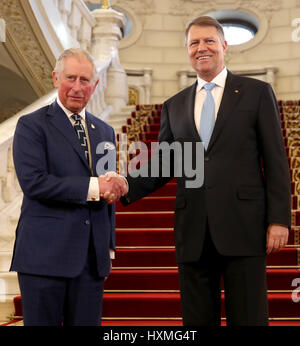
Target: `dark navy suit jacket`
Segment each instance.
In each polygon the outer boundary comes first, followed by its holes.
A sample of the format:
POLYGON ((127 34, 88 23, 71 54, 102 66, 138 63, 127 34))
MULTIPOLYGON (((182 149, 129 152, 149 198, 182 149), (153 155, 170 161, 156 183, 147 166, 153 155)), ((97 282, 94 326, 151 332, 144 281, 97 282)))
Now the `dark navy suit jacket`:
POLYGON ((11 270, 31 274, 54 276, 74 277, 80 274, 86 261, 90 236, 92 231, 97 260, 98 271, 100 276, 108 276, 110 269, 110 259, 109 248, 115 249, 115 206, 106 204, 104 200, 97 202, 87 202, 87 195, 91 175, 96 176, 96 163, 104 154, 96 155, 96 148, 99 143, 104 142, 116 143, 113 128, 86 111, 86 123, 89 136, 92 159, 92 172, 89 166, 71 122, 58 104, 54 103, 20 118, 16 128, 13 145, 13 152, 14 162, 18 179, 24 194, 20 217, 16 232, 16 239, 11 270))

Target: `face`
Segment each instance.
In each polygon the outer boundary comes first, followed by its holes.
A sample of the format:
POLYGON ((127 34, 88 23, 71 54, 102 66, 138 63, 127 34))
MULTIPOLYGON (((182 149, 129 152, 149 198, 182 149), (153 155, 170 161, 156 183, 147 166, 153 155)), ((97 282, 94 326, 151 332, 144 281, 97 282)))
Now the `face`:
POLYGON ((226 50, 227 46, 227 42, 222 40, 218 34, 217 29, 213 26, 200 26, 192 25, 188 33, 187 40, 187 49, 190 60, 192 66, 196 71, 199 77, 209 82, 217 75, 221 72, 224 67, 224 57, 226 50))
POLYGON ((93 82, 93 67, 91 63, 87 58, 83 57, 69 57, 64 60, 63 68, 62 72, 58 75, 53 71, 53 77, 54 85, 58 90, 59 98, 64 106, 69 110, 75 113, 78 113, 85 107, 94 91, 98 83, 93 82))

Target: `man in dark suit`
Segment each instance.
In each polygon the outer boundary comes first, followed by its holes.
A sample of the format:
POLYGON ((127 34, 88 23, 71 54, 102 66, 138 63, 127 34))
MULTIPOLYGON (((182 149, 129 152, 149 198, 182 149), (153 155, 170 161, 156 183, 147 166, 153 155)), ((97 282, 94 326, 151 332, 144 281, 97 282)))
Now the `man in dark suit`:
MULTIPOLYGON (((221 25, 214 19, 205 16, 194 19, 188 26, 186 32, 186 45, 191 64, 198 74, 196 83, 180 92, 166 101, 162 108, 159 142, 204 142, 204 184, 200 187, 187 189, 185 177, 178 177, 177 192, 175 207, 175 244, 179 273, 183 320, 184 325, 219 325, 221 304, 221 276, 224 282, 227 325, 268 325, 268 311, 266 277, 266 254, 278 251, 287 244, 290 221, 290 190, 289 169, 282 137, 279 114, 276 99, 270 85, 258 80, 234 75, 224 67, 224 57, 227 46, 221 25)), ((140 177, 136 178, 128 176, 129 194, 121 199, 125 205, 143 197, 163 185, 172 178, 154 177, 140 177)))
POLYGON ((114 150, 115 137, 113 129, 108 125, 85 110, 86 105, 98 84, 97 71, 92 57, 82 49, 70 49, 63 52, 57 62, 53 75, 54 84, 58 91, 57 101, 19 119, 14 136, 13 149, 14 162, 18 179, 24 195, 17 231, 11 270, 17 271, 21 292, 24 321, 24 325, 99 325, 101 321, 102 298, 104 278, 109 275, 111 264, 110 260, 115 248, 115 208, 111 199, 102 197, 109 195, 114 198, 119 198, 126 190, 126 182, 115 175, 108 183, 103 176, 96 177, 96 162, 107 153, 96 154, 96 147, 101 143, 106 143, 105 148, 114 150))

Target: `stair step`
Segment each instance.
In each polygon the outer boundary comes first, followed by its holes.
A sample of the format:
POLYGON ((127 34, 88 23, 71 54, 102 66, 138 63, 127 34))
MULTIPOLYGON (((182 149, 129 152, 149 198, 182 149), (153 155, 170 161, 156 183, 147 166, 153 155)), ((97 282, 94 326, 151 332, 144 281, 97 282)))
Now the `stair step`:
POLYGON ((177 191, 177 183, 175 182, 170 182, 158 189, 154 192, 148 195, 149 196, 175 196, 177 191))
POLYGON ((113 260, 112 263, 113 268, 120 267, 158 267, 177 267, 175 259, 175 249, 117 249, 116 254, 116 259, 113 260))
POLYGON ((179 290, 178 274, 178 269, 170 270, 117 270, 113 269, 111 273, 105 282, 105 290, 179 290))
POLYGON ((150 228, 156 228, 160 227, 165 228, 165 227, 169 228, 173 227, 174 223, 174 212, 168 211, 170 212, 116 212, 116 227, 119 228, 130 228, 128 227, 143 228, 147 227, 150 228))
MULTIPOLYGON (((117 291, 128 290, 126 291, 142 290, 146 291, 151 290, 159 291, 168 290, 172 291, 179 290, 178 269, 160 270, 154 270, 150 269, 146 270, 136 270, 132 269, 126 270, 121 270, 113 269, 110 274, 105 283, 105 290, 112 290, 117 291)), ((267 284, 268 290, 285 291, 291 291, 295 289, 295 285, 293 285, 293 281, 299 277, 299 270, 295 269, 267 269, 267 284)))
MULTIPOLYGON (((116 242, 117 246, 174 246, 174 232, 173 228, 146 228, 142 229, 134 228, 116 228, 116 242)), ((289 233, 288 245, 291 245, 295 244, 295 238, 293 228, 289 233)))
POLYGON ((146 197, 131 204, 125 207, 123 206, 121 202, 118 201, 116 205, 116 209, 118 212, 125 211, 123 212, 136 211, 174 211, 175 196, 161 197, 156 196, 158 197, 146 197))
MULTIPOLYGON (((122 319, 159 319, 166 320, 170 318, 180 320, 181 318, 181 314, 180 293, 109 293, 105 292, 103 296, 103 319, 106 320, 111 318, 115 320, 122 319)), ((278 319, 278 325, 282 321, 289 319, 295 321, 300 319, 300 313, 299 304, 293 302, 290 293, 268 293, 269 311, 270 319, 278 319)), ((21 296, 19 296, 14 298, 15 308, 15 315, 22 316, 21 296)), ((222 292, 222 317, 224 317, 224 295, 222 292)))
MULTIPOLYGON (((175 317, 181 317, 180 293, 104 293, 103 300, 103 317, 158 317, 162 318, 175 317)), ((296 317, 300 319, 300 313, 299 304, 293 302, 290 293, 268 293, 269 309, 269 314, 270 318, 296 317)), ((224 318, 224 294, 222 294, 222 315, 224 318)))
MULTIPOLYGON (((183 326, 182 319, 180 318, 169 319, 153 318, 139 318, 117 319, 103 318, 102 325, 106 327, 111 326, 129 326, 133 327, 150 326, 156 326, 160 327, 167 326, 174 327, 183 326)), ((300 326, 300 318, 291 319, 287 318, 286 319, 282 318, 278 318, 274 319, 269 319, 269 326, 300 326)), ((221 326, 226 326, 226 319, 222 317, 221 326)), ((200 330, 203 334, 204 329, 200 330)), ((207 332, 210 333, 209 329, 207 329, 207 332)), ((266 331, 267 329, 263 329, 266 331)), ((209 339, 209 334, 208 337, 209 339)))
POLYGON ((174 233, 173 228, 169 228, 161 229, 163 228, 144 229, 140 229, 130 228, 128 229, 123 228, 116 229, 116 242, 117 246, 174 246, 174 233))
MULTIPOLYGON (((131 248, 127 249, 121 248, 117 248, 116 254, 116 258, 112 262, 113 268, 120 268, 124 267, 127 268, 131 267, 135 268, 140 267, 154 268, 169 267, 177 267, 175 256, 175 248, 131 248)), ((276 266, 280 267, 289 266, 297 266, 297 248, 283 248, 280 252, 271 254, 267 256, 267 266, 276 266)))
MULTIPOLYGON (((152 228, 156 228, 160 227, 164 228, 167 227, 169 228, 174 226, 174 211, 162 211, 160 212, 116 212, 116 227, 120 228, 124 227, 125 228, 133 227, 137 228, 138 227, 145 228, 147 227, 152 228)), ((296 226, 300 226, 300 211, 292 211, 292 227, 296 226)))

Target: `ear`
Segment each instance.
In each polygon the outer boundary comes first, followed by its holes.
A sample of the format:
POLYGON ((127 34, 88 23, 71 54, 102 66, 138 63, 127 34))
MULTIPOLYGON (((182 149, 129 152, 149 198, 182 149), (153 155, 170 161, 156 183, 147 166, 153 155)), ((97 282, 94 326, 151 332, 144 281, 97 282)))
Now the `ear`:
POLYGON ((226 54, 226 51, 228 46, 228 42, 225 40, 222 45, 223 45, 224 54, 226 54))
POLYGON ((52 74, 54 87, 57 88, 59 87, 59 83, 58 76, 56 73, 56 72, 53 71, 52 74))

